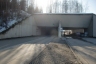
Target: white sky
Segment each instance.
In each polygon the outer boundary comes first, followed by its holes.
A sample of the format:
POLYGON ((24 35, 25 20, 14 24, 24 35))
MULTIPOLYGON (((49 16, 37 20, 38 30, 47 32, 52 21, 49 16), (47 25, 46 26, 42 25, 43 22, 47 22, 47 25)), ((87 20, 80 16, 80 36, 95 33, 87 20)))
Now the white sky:
MULTIPOLYGON (((90 13, 95 13, 96 15, 96 0, 82 0, 82 2, 84 5, 85 3, 85 7, 87 5, 88 6, 88 10, 85 12, 90 13)), ((78 0, 80 1, 81 1, 81 0, 78 0)))
MULTIPOLYGON (((88 9, 85 11, 88 13, 95 13, 96 15, 96 0, 79 0, 77 1, 82 2, 84 7, 86 8, 87 5, 88 9)), ((43 7, 43 12, 47 13, 46 12, 46 7, 49 1, 50 3, 50 0, 36 0, 38 5, 41 7, 43 7)))

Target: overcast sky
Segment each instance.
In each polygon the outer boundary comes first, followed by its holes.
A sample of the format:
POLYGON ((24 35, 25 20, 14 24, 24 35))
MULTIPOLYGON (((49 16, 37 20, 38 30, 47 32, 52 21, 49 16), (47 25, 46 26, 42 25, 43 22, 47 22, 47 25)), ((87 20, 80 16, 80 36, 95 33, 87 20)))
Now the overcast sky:
MULTIPOLYGON (((82 0, 82 2, 84 2, 82 3, 86 5, 87 3, 88 8, 87 13, 95 13, 96 15, 96 0, 82 0)), ((81 0, 78 0, 80 1, 81 1, 81 0)))
POLYGON ((96 0, 89 0, 90 4, 89 2, 89 8, 90 12, 92 12, 96 14, 96 0))
MULTIPOLYGON (((85 11, 88 13, 95 13, 96 15, 96 0, 77 0, 82 3, 83 3, 83 5, 86 9, 86 7, 89 8, 85 11)), ((48 3, 49 0, 36 0, 38 5, 42 7, 43 7, 43 13, 45 11, 46 13, 46 7, 48 3)), ((62 0, 58 0, 60 1, 62 0)), ((54 0, 54 1, 55 1, 56 0, 54 0)))

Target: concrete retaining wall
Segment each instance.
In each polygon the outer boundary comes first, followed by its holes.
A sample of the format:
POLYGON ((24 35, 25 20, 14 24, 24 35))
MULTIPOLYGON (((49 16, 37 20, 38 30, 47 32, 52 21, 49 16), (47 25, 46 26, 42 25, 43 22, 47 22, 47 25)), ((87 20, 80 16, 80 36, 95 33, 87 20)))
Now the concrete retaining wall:
POLYGON ((92 18, 89 24, 88 29, 88 36, 93 37, 93 15, 92 18))
POLYGON ((58 27, 59 21, 61 23, 62 27, 66 27, 73 28, 71 27, 76 28, 88 28, 90 21, 92 17, 92 14, 34 14, 35 21, 36 21, 38 26, 46 27, 50 26, 51 27, 58 27))
POLYGON ((20 23, 14 27, 12 28, 4 34, 0 34, 0 39, 10 38, 17 37, 31 36, 35 36, 40 35, 40 31, 38 32, 37 33, 38 28, 36 24, 33 16, 30 17, 20 23))
POLYGON ((96 15, 89 14, 85 15, 82 14, 78 15, 74 14, 76 15, 67 15, 69 14, 65 15, 61 15, 63 14, 55 15, 57 14, 53 15, 55 14, 51 15, 53 14, 49 15, 51 14, 46 15, 45 13, 45 15, 39 14, 41 15, 37 14, 35 15, 34 15, 28 18, 20 23, 14 27, 12 28, 4 34, 0 34, 0 39, 9 38, 17 37, 32 36, 37 36, 42 34, 42 32, 40 28, 41 27, 46 27, 44 26, 48 27, 46 26, 51 27, 58 27, 58 22, 60 21, 61 22, 61 26, 63 27, 67 27, 71 28, 69 27, 84 28, 88 28, 89 35, 95 37, 96 37, 96 24, 95 26, 96 22, 96 15), (93 15, 93 19, 92 21, 92 17, 93 15))
POLYGON ((93 15, 93 37, 96 37, 96 15, 93 15))

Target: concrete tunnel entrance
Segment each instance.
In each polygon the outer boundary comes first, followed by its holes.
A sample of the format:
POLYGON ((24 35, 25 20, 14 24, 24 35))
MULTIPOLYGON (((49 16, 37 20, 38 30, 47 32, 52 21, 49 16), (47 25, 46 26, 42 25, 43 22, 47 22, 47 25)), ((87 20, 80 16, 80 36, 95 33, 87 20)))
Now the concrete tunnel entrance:
POLYGON ((58 36, 58 27, 40 27, 41 32, 41 36, 58 36))
POLYGON ((87 31, 83 28, 63 28, 62 35, 63 36, 67 37, 65 36, 76 37, 78 36, 83 37, 88 36, 88 31, 87 31))
MULTIPOLYGON (((62 27, 63 29, 63 26, 65 31, 66 29, 65 28, 71 28, 69 29, 70 31, 72 27, 73 28, 80 29, 87 29, 87 30, 84 30, 84 34, 85 32, 86 31, 86 32, 88 35, 89 36, 93 37, 95 34, 96 36, 95 31, 95 27, 94 29, 95 23, 95 15, 91 14, 87 14, 83 13, 85 14, 34 14, 34 17, 37 24, 37 26, 42 27, 58 27, 58 37, 61 37, 61 32, 60 31, 62 27)), ((49 32, 51 31, 48 32, 47 30, 46 30, 45 34, 47 32, 50 34, 49 32)))
POLYGON ((68 27, 70 28, 62 27, 64 28, 58 27, 39 27, 39 28, 41 31, 41 36, 58 36, 59 38, 62 37, 79 37, 77 36, 82 37, 88 36, 88 32, 87 29, 83 28, 74 28, 68 27), (61 32, 61 33, 60 34, 60 32, 61 32), (86 33, 87 33, 87 34, 86 35, 86 33))

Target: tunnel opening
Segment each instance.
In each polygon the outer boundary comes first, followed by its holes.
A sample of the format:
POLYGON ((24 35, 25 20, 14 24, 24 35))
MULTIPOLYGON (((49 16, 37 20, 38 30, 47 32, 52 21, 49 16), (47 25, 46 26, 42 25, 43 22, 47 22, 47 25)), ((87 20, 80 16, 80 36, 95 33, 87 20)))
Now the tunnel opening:
POLYGON ((65 29, 63 28, 62 32, 62 36, 65 37, 71 37, 75 38, 80 37, 87 37, 88 36, 88 32, 84 30, 86 29, 82 28, 70 28, 66 29, 65 27, 65 29))
POLYGON ((58 36, 58 28, 56 27, 40 27, 41 31, 41 36, 58 36))

